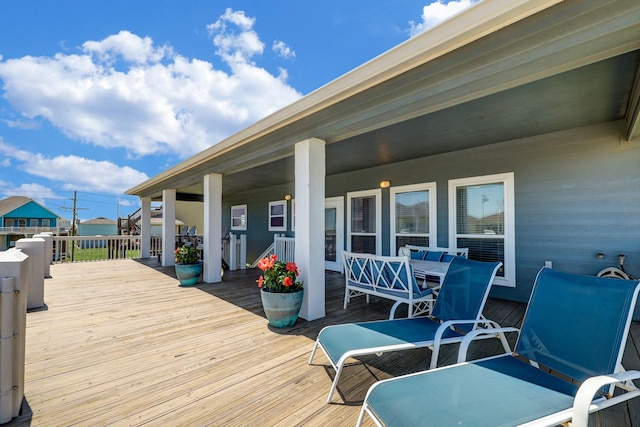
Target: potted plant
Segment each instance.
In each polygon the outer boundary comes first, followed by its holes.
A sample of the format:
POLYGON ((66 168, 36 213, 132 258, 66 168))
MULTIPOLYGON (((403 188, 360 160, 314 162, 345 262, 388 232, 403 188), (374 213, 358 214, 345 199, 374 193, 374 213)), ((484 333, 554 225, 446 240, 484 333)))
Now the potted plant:
POLYGON ((261 299, 266 316, 270 324, 275 327, 288 327, 293 325, 296 321, 302 304, 303 292, 303 282, 297 280, 299 273, 296 264, 293 262, 286 263, 278 260, 277 256, 272 254, 268 257, 260 260, 258 266, 263 272, 257 281, 258 286, 261 290, 261 299))
POLYGON ((175 250, 175 269, 177 278, 180 282, 180 286, 192 286, 197 283, 202 272, 202 262, 199 258, 199 254, 197 249, 189 245, 183 245, 175 250))

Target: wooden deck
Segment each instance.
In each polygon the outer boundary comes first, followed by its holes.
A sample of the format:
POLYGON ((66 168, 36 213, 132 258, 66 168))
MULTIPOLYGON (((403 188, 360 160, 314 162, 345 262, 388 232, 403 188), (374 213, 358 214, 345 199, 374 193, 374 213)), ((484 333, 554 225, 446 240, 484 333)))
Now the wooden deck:
MULTIPOLYGON (((221 284, 204 284, 190 288, 179 288, 172 268, 160 268, 155 261, 119 260, 51 266, 52 278, 45 280, 45 301, 49 309, 28 314, 26 365, 25 414, 7 425, 56 426, 144 425, 233 426, 354 426, 367 388, 377 380, 428 368, 431 353, 425 349, 369 357, 345 369, 333 404, 324 403, 334 374, 323 354, 318 354, 314 365, 306 364, 314 341, 320 328, 328 324, 386 318, 390 307, 389 301, 375 298, 367 305, 362 298, 354 300, 348 310, 342 310, 343 278, 340 274, 327 275, 327 317, 311 322, 299 320, 293 328, 279 330, 270 328, 264 316, 255 280, 258 274, 256 270, 228 272, 221 284)), ((523 304, 490 299, 484 315, 506 325, 518 325, 524 313, 523 304)), ((631 404, 608 409, 600 425, 631 426, 640 425, 640 398, 631 404)), ((624 361, 628 369, 639 369, 640 326, 634 322, 624 361)), ((474 347, 476 357, 498 350, 497 340, 474 347)), ((441 364, 453 363, 455 346, 441 356, 441 364)))

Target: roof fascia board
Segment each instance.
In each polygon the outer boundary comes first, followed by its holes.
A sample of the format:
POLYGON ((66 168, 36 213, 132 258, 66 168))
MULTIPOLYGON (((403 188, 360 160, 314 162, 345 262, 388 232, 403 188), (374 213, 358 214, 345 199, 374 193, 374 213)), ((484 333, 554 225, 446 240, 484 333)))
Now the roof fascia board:
POLYGON ((511 0, 507 3, 502 0, 484 0, 419 35, 412 38, 358 67, 289 105, 167 170, 124 192, 128 194, 144 196, 147 190, 163 181, 170 180, 185 171, 252 141, 379 84, 407 71, 443 55, 559 3, 564 0, 511 0))

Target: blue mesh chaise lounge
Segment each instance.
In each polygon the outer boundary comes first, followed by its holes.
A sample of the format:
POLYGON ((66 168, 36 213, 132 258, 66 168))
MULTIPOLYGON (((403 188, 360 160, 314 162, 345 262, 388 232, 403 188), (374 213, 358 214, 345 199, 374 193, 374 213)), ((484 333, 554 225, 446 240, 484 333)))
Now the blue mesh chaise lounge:
MULTIPOLYGON (((358 422, 360 426, 365 412, 380 426, 497 426, 534 425, 553 426, 572 420, 574 427, 587 427, 588 414, 640 394, 630 380, 640 377, 639 371, 624 371, 621 362, 640 282, 571 274, 543 268, 537 276, 514 352, 377 382, 368 390, 358 422), (612 397, 615 384, 628 391, 612 397)), ((468 333, 460 346, 459 363, 463 357, 472 336, 490 331, 476 330, 468 333)))
MULTIPOLYGON (((423 347, 432 347, 431 368, 436 366, 440 345, 461 342, 466 332, 473 330, 481 326, 499 327, 496 323, 482 317, 482 311, 497 270, 501 266, 501 262, 486 262, 471 260, 461 257, 456 257, 452 260, 431 314, 426 317, 420 317, 334 325, 325 327, 320 331, 309 360, 310 365, 318 347, 322 349, 336 372, 328 397, 327 402, 330 402, 337 385, 344 366, 347 360, 360 356, 423 347)), ((510 351, 506 338, 500 335, 505 351, 510 351)), ((490 338, 488 334, 481 338, 490 338)))

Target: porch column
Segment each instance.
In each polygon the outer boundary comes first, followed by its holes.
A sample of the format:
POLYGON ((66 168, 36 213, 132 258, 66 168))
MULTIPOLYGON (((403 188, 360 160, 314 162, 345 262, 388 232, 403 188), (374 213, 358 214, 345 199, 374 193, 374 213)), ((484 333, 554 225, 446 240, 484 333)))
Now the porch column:
POLYGON ((150 258, 151 236, 151 229, 150 225, 151 215, 151 197, 141 197, 141 220, 140 226, 141 230, 140 234, 140 238, 141 258, 150 258))
POLYGON ((304 281, 304 296, 300 316, 307 320, 314 320, 325 316, 325 281, 324 258, 324 219, 325 179, 326 172, 325 161, 325 141, 314 138, 295 144, 295 217, 295 260, 300 271, 300 280, 304 281))
POLYGON ((221 243, 222 233, 222 174, 209 174, 204 176, 204 216, 203 257, 203 280, 207 283, 217 283, 222 281, 221 271, 222 265, 222 247, 221 243))
POLYGON ((175 257, 174 259, 176 228, 175 222, 176 200, 176 189, 164 189, 162 195, 162 207, 163 211, 162 216, 162 266, 171 266, 175 265, 175 257))

